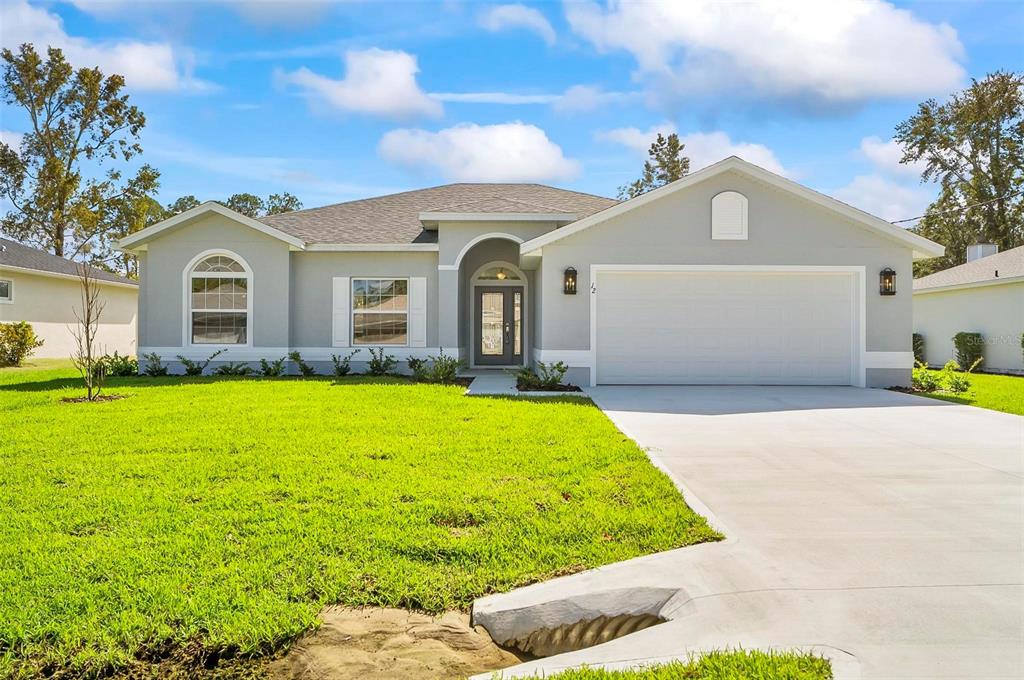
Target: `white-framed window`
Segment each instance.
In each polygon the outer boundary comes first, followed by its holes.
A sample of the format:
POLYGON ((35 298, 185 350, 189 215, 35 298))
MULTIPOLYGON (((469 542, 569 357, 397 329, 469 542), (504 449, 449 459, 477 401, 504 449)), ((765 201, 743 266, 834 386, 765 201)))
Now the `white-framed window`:
POLYGON ((245 345, 249 343, 251 301, 250 297, 251 275, 247 267, 233 257, 222 254, 214 254, 200 260, 192 268, 189 274, 189 343, 197 345, 245 345))
POLYGON ((352 278, 352 345, 378 345, 409 346, 409 278, 352 278))
POLYGON ((8 279, 0 279, 0 303, 13 303, 13 291, 14 285, 12 280, 8 279))

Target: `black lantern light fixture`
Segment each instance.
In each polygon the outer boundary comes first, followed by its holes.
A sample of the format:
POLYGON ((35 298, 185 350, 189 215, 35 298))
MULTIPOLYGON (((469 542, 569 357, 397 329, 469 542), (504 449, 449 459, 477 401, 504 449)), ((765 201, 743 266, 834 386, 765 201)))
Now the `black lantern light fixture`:
POLYGON ((885 296, 891 296, 896 294, 896 272, 891 268, 887 267, 880 272, 880 295, 885 296))
POLYGON ((569 267, 564 270, 563 287, 563 292, 567 295, 575 295, 577 292, 577 270, 573 267, 569 267))

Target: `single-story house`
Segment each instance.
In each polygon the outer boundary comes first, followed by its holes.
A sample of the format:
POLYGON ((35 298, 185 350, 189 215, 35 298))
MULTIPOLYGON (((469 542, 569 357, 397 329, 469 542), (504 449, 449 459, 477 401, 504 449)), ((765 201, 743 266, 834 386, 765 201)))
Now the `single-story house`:
POLYGON ((984 360, 977 370, 1007 373, 1024 373, 1024 352, 1021 345, 1024 328, 1024 246, 998 253, 995 246, 987 244, 969 247, 967 263, 914 280, 913 286, 914 331, 923 337, 925 360, 928 364, 940 366, 956 357, 952 337, 959 332, 976 332, 982 334, 984 360))
MULTIPOLYGON (((76 343, 71 329, 78 324, 75 313, 82 310, 80 281, 76 262, 0 237, 0 323, 27 321, 44 343, 32 356, 42 358, 68 358, 76 351, 76 343)), ((100 317, 97 338, 101 352, 134 355, 136 351, 136 324, 138 304, 138 282, 92 267, 95 279, 101 287, 101 298, 105 306, 100 317)))
POLYGON ((383 347, 398 359, 455 352, 472 367, 513 367, 524 363, 564 361, 570 368, 568 379, 581 384, 835 384, 885 387, 910 382, 912 260, 942 255, 944 247, 738 158, 732 157, 626 202, 534 184, 453 184, 254 219, 209 202, 125 238, 119 247, 138 255, 140 264, 139 352, 202 359, 219 349, 228 350, 218 359, 249 362, 280 357, 293 350, 327 373, 331 356, 355 352, 353 367, 367 360, 369 348, 383 347))

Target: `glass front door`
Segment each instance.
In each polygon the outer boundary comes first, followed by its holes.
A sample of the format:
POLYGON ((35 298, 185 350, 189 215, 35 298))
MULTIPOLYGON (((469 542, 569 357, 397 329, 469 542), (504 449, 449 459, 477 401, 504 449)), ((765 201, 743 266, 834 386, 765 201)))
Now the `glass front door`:
POLYGON ((522 363, 523 341, 523 287, 477 287, 475 301, 474 358, 476 365, 513 365, 522 363))

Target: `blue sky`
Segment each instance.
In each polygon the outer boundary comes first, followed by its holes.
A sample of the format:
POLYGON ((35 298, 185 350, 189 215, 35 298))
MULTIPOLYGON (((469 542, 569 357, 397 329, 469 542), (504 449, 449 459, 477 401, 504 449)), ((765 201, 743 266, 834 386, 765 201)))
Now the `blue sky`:
MULTIPOLYGON (((606 195, 637 176, 653 132, 676 130, 686 143, 695 169, 733 153, 892 220, 917 215, 929 204, 935 189, 920 185, 915 169, 898 165, 899 151, 889 142, 894 128, 926 97, 942 97, 995 69, 1024 69, 1024 2, 961 2, 892 3, 878 1, 722 4, 709 2, 633 3, 332 2, 76 0, 67 3, 0 0, 0 39, 6 48, 25 41, 62 46, 73 63, 125 74, 132 100, 147 114, 143 159, 162 171, 160 199, 166 203, 185 193, 209 200, 245 190, 262 195, 285 190, 297 195, 307 207, 451 181, 535 181, 606 195)), ((0 123, 4 141, 16 141, 26 124, 20 112, 5 106, 0 123)))

